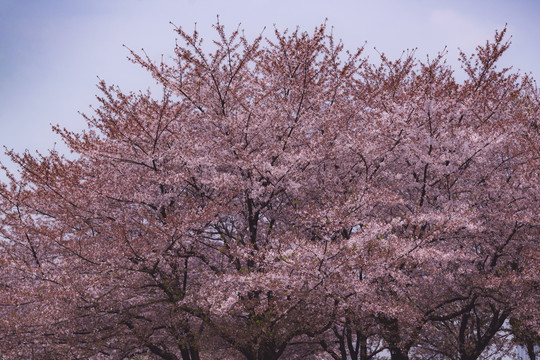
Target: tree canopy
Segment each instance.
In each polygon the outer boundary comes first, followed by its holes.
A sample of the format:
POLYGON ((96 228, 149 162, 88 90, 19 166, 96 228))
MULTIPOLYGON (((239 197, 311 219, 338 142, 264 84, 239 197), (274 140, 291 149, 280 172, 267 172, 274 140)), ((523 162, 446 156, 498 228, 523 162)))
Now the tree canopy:
POLYGON ((148 92, 128 93, 100 81, 100 106, 85 117, 89 128, 81 133, 54 127, 76 157, 66 157, 53 150, 46 154, 8 152, 20 174, 7 173, 9 182, 0 185, 0 353, 8 359, 155 359, 178 360, 221 359, 273 360, 282 359, 374 359, 388 355, 393 360, 416 358, 470 360, 507 353, 511 340, 534 345, 540 336, 540 149, 538 88, 530 77, 496 65, 509 46, 504 29, 470 55, 462 53, 460 60, 467 79, 458 83, 444 53, 420 61, 412 51, 393 61, 383 55, 374 63, 360 50, 349 52, 322 24, 312 32, 275 30, 273 37, 248 40, 239 29, 229 34, 216 23, 217 40, 208 48, 196 31, 190 34, 176 27, 180 40, 170 62, 157 62, 131 51, 133 61, 147 69, 163 91, 158 97, 148 92))

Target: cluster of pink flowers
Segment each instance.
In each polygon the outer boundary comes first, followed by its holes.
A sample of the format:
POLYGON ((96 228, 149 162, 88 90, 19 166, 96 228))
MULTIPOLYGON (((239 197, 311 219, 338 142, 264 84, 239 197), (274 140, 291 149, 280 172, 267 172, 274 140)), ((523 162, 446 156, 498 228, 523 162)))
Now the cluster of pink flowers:
POLYGON ((296 359, 374 359, 383 355, 395 360, 414 358, 475 359, 507 352, 511 340, 533 345, 540 340, 540 148, 538 91, 532 79, 495 66, 509 45, 500 31, 473 55, 460 57, 468 79, 458 84, 442 54, 423 63, 409 53, 394 61, 382 55, 378 66, 370 63, 360 50, 350 53, 321 25, 313 33, 277 31, 272 39, 248 40, 237 30, 228 37, 219 23, 214 52, 204 51, 199 34, 176 29, 184 44, 175 48, 173 63, 157 63, 132 52, 133 61, 148 69, 164 90, 161 98, 145 93, 126 93, 100 82, 101 106, 86 118, 89 129, 80 133, 54 128, 78 157, 72 161, 53 151, 45 155, 8 153, 19 167, 20 176, 8 173, 10 184, 0 184, 0 353, 11 359, 236 359, 259 360, 296 359))

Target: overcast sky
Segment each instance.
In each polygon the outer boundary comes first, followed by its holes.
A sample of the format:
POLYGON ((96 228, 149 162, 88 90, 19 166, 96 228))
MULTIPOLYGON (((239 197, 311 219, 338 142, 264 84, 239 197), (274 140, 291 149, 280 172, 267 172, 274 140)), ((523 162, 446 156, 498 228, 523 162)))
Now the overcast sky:
MULTIPOLYGON (((54 146, 58 139, 50 130, 50 124, 60 124, 71 129, 83 129, 84 124, 78 111, 90 113, 89 104, 95 104, 97 76, 126 90, 146 89, 154 83, 149 75, 125 59, 128 53, 123 44, 134 50, 144 49, 154 59, 172 54, 175 37, 171 23, 191 31, 195 24, 205 38, 210 39, 214 34, 211 27, 219 13, 221 23, 231 30, 240 23, 251 38, 267 26, 266 34, 271 37, 273 24, 282 29, 286 27, 309 30, 328 19, 328 24, 334 27, 334 34, 343 40, 347 48, 355 49, 367 41, 367 48, 374 48, 396 58, 407 48, 418 48, 417 55, 423 58, 427 53, 435 54, 448 45, 450 63, 455 65, 459 47, 470 54, 477 45, 492 37, 495 29, 502 29, 507 22, 513 45, 503 59, 505 64, 540 77, 540 0, 460 0, 448 1, 426 0, 250 0, 0 0, 0 144, 19 151, 26 149, 43 151, 54 146)), ((55 145, 61 152, 66 147, 55 145)), ((0 156, 1 161, 6 162, 5 156, 0 156)))

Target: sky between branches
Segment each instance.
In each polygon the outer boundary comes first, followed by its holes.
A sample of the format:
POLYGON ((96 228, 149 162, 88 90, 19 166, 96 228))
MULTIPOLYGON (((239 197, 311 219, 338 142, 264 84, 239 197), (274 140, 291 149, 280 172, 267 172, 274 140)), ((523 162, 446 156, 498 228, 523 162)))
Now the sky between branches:
MULTIPOLYGON (((312 0, 59 0, 0 0, 0 145, 20 151, 26 149, 43 151, 53 147, 63 152, 65 148, 50 130, 50 124, 60 124, 71 129, 84 129, 84 123, 78 111, 90 113, 88 106, 95 103, 97 77, 118 85, 124 90, 145 89, 153 84, 149 74, 126 60, 128 50, 123 45, 135 50, 143 49, 157 61, 163 53, 165 59, 171 54, 175 40, 172 23, 191 31, 196 26, 208 43, 215 34, 211 27, 219 13, 221 23, 231 30, 240 24, 251 39, 266 27, 263 34, 271 37, 274 23, 279 29, 300 27, 309 31, 327 19, 337 38, 343 39, 347 49, 356 49, 367 41, 366 52, 373 60, 378 56, 373 47, 395 59, 406 49, 417 48, 417 56, 423 60, 426 54, 434 55, 448 46, 448 62, 457 68, 458 46, 469 54, 478 45, 492 38, 495 29, 502 29, 507 22, 513 45, 503 59, 503 65, 512 65, 523 72, 532 72, 535 78, 540 78, 540 0, 478 0, 474 1, 402 0, 336 0, 330 1, 312 0)), ((6 157, 2 155, 0 161, 6 162, 6 157)))

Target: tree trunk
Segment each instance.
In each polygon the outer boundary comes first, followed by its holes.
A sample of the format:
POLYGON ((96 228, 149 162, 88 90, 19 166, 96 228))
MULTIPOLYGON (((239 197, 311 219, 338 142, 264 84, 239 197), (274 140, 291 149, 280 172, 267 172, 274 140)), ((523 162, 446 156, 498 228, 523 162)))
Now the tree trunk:
POLYGON ((368 358, 367 339, 368 338, 363 336, 359 338, 361 339, 356 340, 360 342, 360 360, 367 360, 368 358))
POLYGON ((531 341, 528 341, 526 345, 528 355, 530 360, 536 360, 535 346, 534 345, 531 341))
POLYGON ((198 349, 193 348, 188 346, 180 346, 181 356, 182 354, 182 360, 200 360, 199 352, 198 349))
POLYGON ((408 353, 403 352, 402 350, 396 347, 393 347, 389 349, 391 354, 391 360, 409 360, 408 353))

